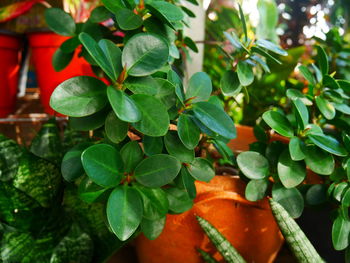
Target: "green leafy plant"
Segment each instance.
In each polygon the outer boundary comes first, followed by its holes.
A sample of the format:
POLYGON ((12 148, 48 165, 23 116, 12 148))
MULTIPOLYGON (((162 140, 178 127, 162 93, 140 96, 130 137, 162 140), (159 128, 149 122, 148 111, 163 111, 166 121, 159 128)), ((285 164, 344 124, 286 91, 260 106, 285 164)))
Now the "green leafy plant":
POLYGON ((182 31, 188 11, 175 2, 158 1, 134 3, 104 0, 104 5, 93 11, 88 21, 84 25, 75 24, 69 15, 58 9, 48 9, 45 16, 52 31, 72 37, 56 51, 57 61, 53 61, 57 69, 62 68, 70 61, 61 54, 71 54, 78 45, 83 44, 82 54, 87 60, 101 69, 108 85, 96 78, 84 76, 72 78, 60 84, 53 93, 50 104, 53 109, 70 117, 70 123, 76 130, 94 130, 95 140, 90 144, 79 144, 67 152, 63 158, 62 167, 63 178, 71 182, 80 181, 79 194, 84 201, 105 203, 108 222, 111 229, 120 240, 125 241, 141 230, 149 239, 154 239, 161 233, 167 213, 181 213, 191 208, 195 194, 194 180, 209 181, 215 174, 212 163, 200 155, 203 143, 213 142, 225 149, 226 142, 236 136, 235 126, 220 104, 216 104, 215 97, 211 97, 212 85, 210 78, 203 72, 194 74, 187 84, 183 82, 172 66, 179 53, 178 49, 183 49, 186 41, 188 47, 189 39, 182 36, 182 31), (97 23, 113 17, 115 28, 103 28, 97 23), (64 49, 68 46, 74 49, 64 49))

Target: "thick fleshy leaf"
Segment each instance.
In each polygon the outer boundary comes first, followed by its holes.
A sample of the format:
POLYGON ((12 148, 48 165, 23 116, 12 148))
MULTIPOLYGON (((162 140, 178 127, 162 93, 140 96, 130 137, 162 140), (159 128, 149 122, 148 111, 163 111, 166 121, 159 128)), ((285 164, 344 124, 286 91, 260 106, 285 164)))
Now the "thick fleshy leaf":
POLYGON ((81 157, 83 166, 86 173, 92 181, 101 186, 106 187, 110 187, 117 186, 120 182, 122 177, 123 169, 123 162, 119 152, 112 146, 107 144, 98 144, 88 147, 83 153, 81 157))
POLYGON ((317 58, 318 66, 320 67, 322 74, 323 75, 329 74, 328 73, 329 69, 328 58, 326 53, 324 49, 320 46, 316 46, 317 50, 317 58))
POLYGON ((336 250, 342 250, 348 247, 349 243, 350 226, 350 222, 346 220, 341 216, 339 215, 335 220, 333 223, 332 232, 332 237, 333 245, 336 250))
POLYGON ((169 49, 166 41, 162 38, 154 34, 148 33, 139 33, 131 38, 124 47, 122 55, 122 62, 123 66, 127 68, 127 73, 132 76, 144 76, 149 75, 154 73, 163 67, 167 61, 169 56, 169 49))
POLYGON ((79 76, 67 80, 60 84, 54 91, 51 96, 50 102, 50 106, 56 111, 62 114, 74 117, 82 117, 90 115, 97 112, 102 109, 106 105, 107 101, 106 90, 106 85, 101 81, 95 78, 86 76, 79 76))
POLYGON ((238 166, 244 175, 248 177, 250 179, 257 179, 255 180, 266 178, 269 174, 269 165, 268 161, 264 156, 257 152, 247 151, 248 152, 243 152, 238 155, 237 158, 237 162, 238 166))
POLYGON ((239 61, 237 67, 237 72, 239 81, 242 86, 248 86, 253 83, 254 79, 254 75, 253 71, 252 66, 247 63, 243 61, 239 61))
POLYGON ((294 136, 294 132, 292 126, 286 117, 280 113, 279 112, 270 110, 270 111, 265 112, 262 117, 265 122, 274 130, 283 136, 290 137, 294 136))
POLYGON ((133 12, 134 11, 124 8, 119 10, 118 10, 115 15, 116 20, 119 26, 122 30, 134 30, 138 28, 142 25, 143 21, 141 17, 133 12))
POLYGON ((247 200, 255 202, 264 198, 266 192, 269 185, 269 181, 266 179, 261 179, 257 180, 253 180, 249 181, 245 190, 245 196, 247 200))
POLYGON ((311 134, 307 136, 313 143, 322 149, 332 154, 339 156, 345 156, 348 154, 345 148, 334 138, 333 137, 322 134, 311 134))
POLYGON ((190 209, 193 205, 193 199, 190 198, 186 190, 173 187, 171 188, 165 189, 169 203, 169 210, 173 212, 174 213, 182 213, 190 209))
POLYGON ((214 132, 226 138, 231 139, 236 138, 236 129, 232 120, 227 114, 224 110, 211 103, 207 102, 199 102, 193 105, 193 112, 197 119, 209 129, 214 132))
POLYGON ((334 170, 335 163, 332 155, 322 150, 315 146, 307 146, 305 150, 305 160, 306 164, 310 169, 316 173, 323 175, 330 175, 334 170))
POLYGON ((151 1, 150 3, 146 4, 146 6, 151 12, 154 15, 162 21, 164 22, 173 28, 174 28, 173 22, 181 21, 184 17, 183 13, 180 8, 173 4, 163 1, 151 1))
POLYGON ((51 30, 60 35, 67 36, 74 36, 76 30, 76 26, 74 21, 72 17, 61 9, 57 8, 50 8, 45 10, 45 18, 46 22, 51 30))
POLYGON ((314 99, 316 100, 316 104, 318 108, 322 114, 326 119, 330 120, 334 118, 336 114, 336 111, 333 105, 327 100, 321 96, 318 96, 314 99))
POLYGON ((155 220, 151 220, 144 218, 142 219, 141 226, 141 230, 146 237, 150 240, 153 240, 157 238, 162 232, 165 226, 166 221, 166 217, 165 216, 163 217, 155 220))
POLYGON ((301 130, 304 130, 307 125, 309 121, 309 113, 307 108, 303 102, 299 99, 294 99, 296 100, 292 100, 292 102, 295 108, 295 113, 297 121, 301 130))
POLYGON ((190 79, 188 85, 188 87, 185 94, 186 95, 186 99, 193 98, 192 102, 207 101, 209 98, 211 94, 212 90, 212 83, 210 78, 206 73, 202 72, 196 72, 190 79))
POLYGON ((134 189, 125 185, 115 188, 112 192, 108 200, 106 209, 108 222, 112 230, 120 240, 124 241, 131 237, 135 232, 141 222, 143 213, 143 209, 142 200, 139 192, 134 189))
POLYGON ((123 121, 128 122, 137 122, 141 120, 142 115, 136 104, 124 91, 118 90, 111 86, 108 86, 107 91, 107 93, 108 99, 117 117, 123 121))
POLYGON ((126 138, 128 130, 128 124, 125 122, 120 120, 112 110, 107 116, 106 120, 105 121, 105 130, 107 138, 111 141, 115 143, 118 143, 122 141, 126 138))
POLYGON ((264 48, 275 53, 279 55, 286 56, 288 55, 288 53, 277 45, 269 41, 261 39, 260 39, 256 41, 256 44, 260 47, 264 48))
POLYGON ((160 101, 152 96, 141 94, 136 94, 131 97, 136 104, 139 110, 141 111, 142 117, 140 121, 132 124, 136 129, 146 135, 151 136, 163 136, 167 133, 169 125, 170 119, 169 121, 169 116, 166 107, 160 101))
POLYGON ((242 88, 240 84, 240 82, 238 78, 238 74, 235 71, 229 70, 225 72, 221 79, 220 83, 220 87, 222 91, 225 96, 232 96, 232 97, 236 96, 240 92, 242 88))
POLYGON ((143 138, 143 146, 145 154, 149 156, 162 153, 163 147, 163 141, 162 137, 153 137, 145 135, 143 138))
POLYGON ((288 212, 291 217, 296 218, 300 217, 303 211, 304 207, 304 199, 302 195, 298 190, 297 188, 292 188, 288 189, 279 184, 274 184, 272 191, 272 196, 274 200, 284 207, 284 209, 288 212))
POLYGON ((215 176, 215 172, 212 164, 207 161, 206 159, 197 157, 190 163, 188 167, 186 167, 191 176, 200 181, 208 182, 215 176))
POLYGON ((148 187, 160 187, 165 185, 173 181, 178 174, 181 168, 181 164, 176 158, 169 155, 163 154, 156 154, 158 155, 153 155, 148 158, 143 160, 136 168, 134 174, 137 181, 141 184, 148 187))
POLYGON ((144 155, 142 150, 140 146, 137 141, 130 141, 130 142, 124 145, 121 150, 120 153, 122 157, 124 164, 124 168, 125 172, 132 172, 139 163, 143 158, 144 155))
POLYGON ((183 144, 189 149, 194 149, 198 144, 200 137, 200 131, 196 124, 192 121, 190 116, 186 114, 181 114, 178 120, 177 129, 179 137, 183 144))
POLYGON ((303 162, 295 161, 292 160, 288 150, 286 150, 280 155, 277 167, 278 175, 284 187, 288 188, 292 188, 297 186, 303 182, 306 176, 306 170, 305 165, 303 162))
POLYGON ((290 155, 292 160, 297 161, 303 160, 305 157, 305 152, 304 154, 305 149, 305 145, 303 141, 302 141, 297 137, 292 137, 289 143, 289 149, 290 155))
POLYGON ((180 161, 184 163, 189 163, 193 161, 195 156, 195 153, 193 149, 191 150, 185 147, 185 146, 180 139, 176 131, 168 131, 168 132, 164 138, 164 143, 167 150, 169 154, 175 157, 180 161))

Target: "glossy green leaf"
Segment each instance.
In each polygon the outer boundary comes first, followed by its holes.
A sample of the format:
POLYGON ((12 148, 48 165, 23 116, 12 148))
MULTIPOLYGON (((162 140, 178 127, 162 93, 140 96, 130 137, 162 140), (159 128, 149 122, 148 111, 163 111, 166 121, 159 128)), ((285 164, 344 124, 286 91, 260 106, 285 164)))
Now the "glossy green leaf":
POLYGON ((184 44, 193 51, 193 52, 198 53, 198 51, 199 51, 197 46, 195 42, 190 38, 189 37, 185 37, 184 40, 184 44))
MULTIPOLYGON (((282 64, 282 62, 273 56, 262 48, 261 48, 258 46, 253 46, 251 49, 251 51, 261 55, 262 56, 263 56, 268 60, 270 60, 280 65, 282 64)), ((256 60, 255 56, 254 59, 255 60, 256 60)))
POLYGON ((291 217, 296 218, 300 217, 303 211, 304 207, 304 201, 303 197, 297 188, 292 188, 288 189, 279 184, 275 184, 273 187, 272 192, 272 196, 274 200, 284 207, 284 209, 288 212, 291 217))
POLYGON ((74 117, 82 117, 90 115, 97 112, 102 109, 106 105, 107 101, 106 90, 106 85, 101 81, 95 78, 86 76, 79 76, 67 80, 61 83, 54 91, 51 96, 50 101, 50 106, 56 111, 62 114, 74 117))
POLYGON ((167 217, 162 217, 162 218, 154 220, 149 220, 145 218, 144 217, 141 223, 141 230, 146 237, 150 240, 155 240, 162 232, 165 226, 166 218, 167 217))
POLYGON ((328 59, 327 55, 325 51, 322 47, 317 45, 316 47, 317 49, 317 58, 318 64, 321 70, 323 76, 327 74, 329 70, 328 59))
POLYGON ((162 1, 153 1, 145 5, 151 12, 153 14, 162 21, 166 23, 170 26, 174 28, 173 22, 181 21, 184 17, 183 13, 180 8, 170 3, 162 1))
POLYGON ((241 7, 240 3, 238 6, 239 6, 239 17, 241 21, 244 35, 245 41, 246 43, 248 40, 248 36, 246 23, 242 8, 241 7))
POLYGON ((98 144, 88 147, 83 153, 81 157, 83 166, 86 173, 92 181, 101 186, 106 187, 110 187, 117 186, 120 182, 124 171, 123 168, 123 162, 119 152, 112 146, 107 144, 98 144))
POLYGON ((108 189, 100 186, 96 184, 86 176, 80 183, 78 188, 78 192, 79 198, 88 203, 92 203, 98 200, 98 198, 102 196, 108 189))
POLYGON ((309 121, 309 113, 307 108, 303 102, 299 99, 294 99, 296 100, 292 100, 292 102, 295 108, 295 112, 296 118, 298 122, 299 126, 301 130, 304 130, 307 125, 309 121))
POLYGON ((143 21, 141 17, 133 12, 134 11, 124 8, 119 10, 115 13, 115 17, 117 22, 119 26, 122 30, 134 30, 138 28, 142 25, 143 21))
POLYGON ((299 70, 307 81, 311 84, 314 85, 316 85, 316 81, 312 73, 311 72, 306 66, 302 65, 298 67, 299 70))
POLYGON ((193 110, 194 114, 198 119, 202 123, 209 129, 214 132, 228 139, 232 139, 236 137, 236 129, 233 122, 224 110, 208 102, 199 102, 193 105, 193 110))
POLYGON ((120 152, 124 165, 124 170, 129 173, 133 171, 138 164, 142 161, 144 155, 142 150, 140 146, 137 141, 131 141, 129 142, 123 146, 120 152))
POLYGON ((54 54, 52 58, 52 64, 54 68, 55 71, 58 72, 62 71, 63 69, 67 67, 73 58, 74 54, 73 52, 69 53, 63 53, 61 49, 57 49, 54 54))
POLYGON ((154 34, 148 33, 140 33, 133 36, 126 44, 123 50, 122 57, 122 62, 123 66, 127 68, 127 73, 132 76, 144 76, 152 74, 161 69, 165 64, 168 61, 169 51, 168 45, 164 39, 154 34))
POLYGON ((125 185, 115 188, 112 192, 108 200, 106 209, 108 222, 112 230, 120 240, 124 241, 131 237, 141 223, 143 213, 143 209, 142 200, 140 194, 134 189, 125 185))
POLYGON ((196 191, 195 180, 188 171, 188 169, 184 167, 182 167, 180 172, 180 176, 181 184, 183 187, 187 192, 190 198, 193 199, 196 197, 196 191))
POLYGON ((291 99, 292 100, 300 99, 305 105, 309 106, 313 104, 311 100, 304 94, 300 91, 295 89, 288 89, 286 92, 287 97, 291 99))
POLYGON ((254 79, 254 75, 253 71, 252 66, 247 63, 243 61, 239 61, 237 67, 237 72, 239 81, 242 86, 248 86, 253 83, 254 79))
POLYGON ((333 89, 335 89, 335 90, 340 88, 340 85, 338 83, 332 76, 328 75, 324 75, 323 77, 322 84, 326 87, 333 89))
POLYGON ((145 135, 143 138, 143 146, 145 154, 149 156, 162 153, 163 147, 163 141, 162 137, 153 137, 145 135))
POLYGON ((156 80, 150 76, 145 76, 147 77, 128 77, 126 81, 124 82, 124 86, 135 94, 157 95, 158 85, 158 84, 156 80))
POLYGON ((76 118, 74 117, 70 117, 69 120, 70 128, 74 130, 81 131, 88 131, 97 129, 103 126, 105 122, 107 112, 105 108, 91 115, 83 117, 76 118))
POLYGON ((336 110, 343 113, 347 115, 350 115, 350 106, 347 105, 342 103, 332 103, 332 104, 336 110))
POLYGON ((256 44, 260 47, 264 48, 275 53, 279 55, 286 56, 288 55, 287 51, 283 50, 282 48, 275 44, 269 41, 262 39, 260 39, 256 41, 256 44))
POLYGON ((322 150, 315 146, 307 146, 305 150, 305 160, 306 164, 310 169, 316 173, 323 175, 329 175, 333 172, 335 164, 334 159, 332 155, 322 150))
POLYGON ((209 98, 211 94, 212 90, 212 83, 210 78, 206 73, 202 72, 196 72, 189 80, 188 87, 185 94, 187 100, 188 99, 193 98, 191 101, 194 103, 201 101, 207 101, 209 98))
POLYGON ((238 155, 237 158, 237 162, 238 166, 244 175, 246 176, 250 179, 257 179, 255 180, 266 178, 269 174, 269 165, 268 161, 264 156, 257 152, 247 151, 248 152, 243 152, 238 155))
POLYGON ((201 181, 208 182, 215 176, 215 172, 212 164, 207 160, 203 158, 197 157, 190 163, 188 167, 186 167, 188 171, 191 175, 193 177, 197 180, 201 181))
POLYGON ((346 182, 342 182, 340 183, 336 185, 335 185, 333 193, 333 198, 338 201, 341 202, 341 200, 343 196, 343 195, 346 191, 348 188, 348 183, 346 182))
POLYGON ((118 143, 122 141, 126 138, 128 130, 128 125, 127 123, 120 120, 112 110, 107 116, 105 122, 105 131, 107 138, 111 141, 115 143, 118 143))
POLYGON ((115 14, 119 10, 126 7, 125 2, 123 1, 107 0, 102 0, 102 2, 106 8, 110 11, 115 14))
POLYGON ((345 156, 348 154, 345 148, 334 138, 333 137, 322 134, 311 134, 307 136, 313 143, 322 149, 332 154, 339 156, 345 156))
POLYGON ((181 168, 181 164, 176 158, 169 155, 163 154, 156 154, 158 155, 153 155, 148 158, 144 159, 136 168, 134 174, 137 181, 141 184, 148 187, 160 187, 165 185, 173 181, 178 174, 181 168))
POLYGON ((74 36, 74 37, 69 38, 61 44, 60 48, 59 48, 62 52, 67 53, 73 53, 76 49, 81 44, 79 39, 78 36, 74 36))
POLYGON ((57 8, 49 8, 45 10, 45 18, 46 22, 51 30, 60 35, 67 36, 74 36, 76 28, 75 22, 74 21, 72 17, 61 9, 57 8))
POLYGON ((326 119, 330 120, 334 118, 336 114, 336 111, 333 105, 327 100, 321 96, 318 96, 314 99, 316 100, 316 104, 318 108, 322 114, 326 119))
POLYGON ((337 80, 338 83, 340 87, 345 93, 350 94, 350 81, 348 80, 337 80))
POLYGON ((194 149, 198 144, 200 137, 200 131, 196 124, 192 121, 190 116, 186 114, 181 114, 178 120, 177 129, 179 137, 183 144, 189 149, 194 149))
POLYGON ((286 150, 280 155, 277 167, 278 175, 284 187, 289 188, 295 187, 302 183, 304 180, 306 176, 306 170, 305 166, 303 162, 295 161, 294 162, 291 158, 288 150, 286 150))
POLYGON ((343 132, 342 135, 343 142, 346 149, 350 152, 350 135, 346 134, 348 133, 343 132))
POLYGON ((96 23, 100 23, 105 21, 111 18, 111 12, 104 6, 99 6, 95 8, 94 8, 91 13, 89 19, 91 22, 96 23))
POLYGON ((167 196, 169 203, 169 210, 173 212, 174 213, 182 213, 190 209, 193 205, 193 201, 189 196, 186 190, 172 187, 165 190, 167 194, 167 196))
POLYGON ((350 192, 349 187, 344 193, 341 199, 342 206, 349 207, 350 207, 350 192))
POLYGON ((221 79, 220 83, 220 87, 222 91, 225 96, 231 96, 233 97, 239 94, 242 88, 240 84, 240 82, 238 78, 238 74, 235 72, 231 70, 229 70, 225 72, 221 79))
POLYGON ((180 139, 176 131, 168 131, 168 132, 164 138, 164 143, 167 150, 169 154, 175 157, 180 161, 183 163, 189 163, 193 161, 195 156, 194 150, 193 149, 191 150, 185 147, 185 146, 180 139))
POLYGON ((292 126, 286 117, 280 113, 279 112, 270 110, 270 111, 265 112, 262 117, 265 122, 274 130, 283 136, 287 137, 291 137, 295 134, 294 133, 292 126))
POLYGON ((343 218, 343 217, 339 215, 335 220, 333 223, 332 230, 332 237, 333 245, 336 250, 342 250, 348 247, 349 243, 350 226, 350 222, 344 219, 343 218))
POLYGON ((304 154, 305 149, 305 145, 304 142, 297 137, 292 137, 289 143, 289 149, 290 155, 292 160, 297 161, 303 160, 305 157, 305 152, 304 154))
POLYGON ((257 180, 251 180, 247 185, 245 191, 245 196, 247 200, 255 202, 264 198, 266 192, 269 185, 269 183, 267 179, 261 179, 257 180))

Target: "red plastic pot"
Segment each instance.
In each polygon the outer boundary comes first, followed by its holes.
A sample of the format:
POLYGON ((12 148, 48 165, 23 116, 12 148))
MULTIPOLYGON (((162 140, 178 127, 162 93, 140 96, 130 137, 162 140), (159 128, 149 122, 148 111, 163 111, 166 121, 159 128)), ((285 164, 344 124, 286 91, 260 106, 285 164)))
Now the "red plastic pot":
POLYGON ((0 34, 0 98, 0 117, 5 117, 14 111, 15 107, 17 91, 19 73, 20 65, 20 54, 21 42, 19 38, 12 36, 0 34))
POLYGON ((46 33, 33 33, 29 35, 29 42, 32 49, 32 56, 37 75, 37 79, 40 90, 40 99, 45 111, 52 115, 56 113, 49 105, 50 97, 54 89, 62 82, 70 78, 78 76, 95 76, 90 66, 83 57, 78 57, 77 51, 75 54, 70 64, 63 70, 59 72, 55 71, 52 65, 52 58, 55 52, 64 41, 68 39, 68 37, 64 37, 53 33, 48 32, 46 33))

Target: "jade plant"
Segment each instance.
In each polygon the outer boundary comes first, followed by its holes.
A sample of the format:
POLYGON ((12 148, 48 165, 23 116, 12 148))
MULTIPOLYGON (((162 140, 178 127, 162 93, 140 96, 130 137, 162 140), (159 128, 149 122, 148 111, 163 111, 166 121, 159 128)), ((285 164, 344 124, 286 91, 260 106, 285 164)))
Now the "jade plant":
POLYGON ((141 1, 136 4, 132 1, 115 1, 105 0, 103 5, 93 11, 89 20, 84 24, 75 24, 69 15, 58 9, 48 9, 46 13, 47 21, 52 30, 70 37, 60 48, 56 54, 56 68, 63 67, 69 60, 61 59, 76 47, 82 44, 82 55, 103 72, 104 82, 96 77, 80 76, 66 80, 55 89, 51 97, 50 105, 55 111, 68 116, 71 127, 78 130, 93 130, 93 142, 79 144, 67 152, 63 159, 61 169, 66 181, 79 183, 79 195, 85 201, 105 204, 108 224, 117 237, 122 241, 127 240, 141 231, 150 239, 156 238, 161 232, 165 223, 167 213, 181 213, 191 208, 196 192, 194 182, 198 180, 209 182, 215 175, 213 164, 201 155, 201 147, 213 141, 223 151, 227 151, 226 142, 237 135, 232 119, 227 115, 215 96, 211 96, 213 83, 205 72, 197 72, 184 84, 173 63, 179 64, 179 49, 194 45, 190 39, 183 36, 182 30, 186 25, 186 17, 189 12, 177 2, 157 1, 141 1), (105 27, 97 23, 111 18, 113 26, 105 27))

